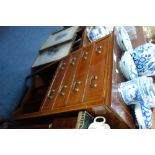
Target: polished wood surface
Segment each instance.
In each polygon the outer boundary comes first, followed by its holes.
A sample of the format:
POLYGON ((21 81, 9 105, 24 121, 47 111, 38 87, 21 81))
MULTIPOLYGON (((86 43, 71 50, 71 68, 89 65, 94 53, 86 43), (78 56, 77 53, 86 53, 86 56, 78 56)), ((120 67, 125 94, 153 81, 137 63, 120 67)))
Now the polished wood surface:
POLYGON ((100 98, 104 98, 105 100, 105 94, 104 90, 106 86, 104 82, 108 80, 105 78, 106 72, 106 66, 111 62, 108 62, 107 56, 110 51, 108 50, 109 46, 109 38, 111 37, 109 37, 96 43, 95 44, 93 51, 92 59, 91 62, 89 71, 88 76, 86 87, 85 95, 84 100, 84 102, 87 102, 91 100, 95 100, 99 99, 100 101, 100 98))
POLYGON ((61 85, 59 90, 58 93, 55 103, 53 107, 53 109, 61 107, 67 106, 68 102, 67 104, 69 92, 71 91, 71 87, 73 82, 73 78, 75 74, 77 68, 77 64, 78 65, 81 54, 81 50, 76 51, 78 52, 72 54, 70 58, 69 60, 68 58, 69 65, 67 69, 66 73, 61 85))
POLYGON ((84 48, 83 47, 81 57, 76 71, 72 85, 71 92, 70 90, 69 97, 67 103, 69 105, 80 104, 83 100, 85 89, 85 87, 87 80, 86 80, 88 75, 89 67, 92 55, 92 51, 94 46, 88 46, 84 48))
POLYGON ((63 62, 60 63, 54 78, 52 81, 52 83, 51 83, 49 88, 46 94, 46 97, 45 97, 41 107, 40 110, 40 111, 45 112, 52 108, 53 104, 54 105, 56 98, 57 95, 60 87, 67 68, 69 64, 68 61, 68 56, 67 58, 63 58, 65 59, 61 61, 63 62))
POLYGON ((52 129, 75 129, 77 121, 77 116, 74 116, 70 117, 61 117, 53 119, 52 124, 52 129))
MULTIPOLYGON (((86 47, 79 50, 65 58, 67 62, 69 62, 68 66, 65 70, 64 74, 60 74, 59 78, 55 78, 54 82, 52 82, 52 86, 55 84, 59 89, 57 93, 56 91, 56 99, 54 100, 53 107, 49 104, 53 103, 47 100, 49 99, 45 99, 49 96, 47 92, 41 112, 35 113, 35 114, 19 115, 15 117, 17 118, 22 118, 35 116, 36 113, 38 115, 44 115, 49 114, 60 113, 72 110, 76 110, 85 109, 89 106, 93 106, 95 104, 105 103, 105 98, 110 98, 110 93, 109 95, 107 90, 110 86, 111 85, 107 85, 111 83, 107 77, 112 75, 107 74, 110 72, 106 68, 112 63, 108 59, 108 55, 111 54, 112 56, 112 51, 113 50, 109 51, 110 50, 109 46, 112 46, 112 35, 109 35, 99 41, 92 44, 91 43, 91 47, 86 47), (87 66, 84 71, 86 75, 81 78, 85 81, 85 83, 83 91, 79 92, 82 96, 84 93, 84 101, 82 101, 82 104, 75 105, 73 104, 68 104, 67 101, 67 96, 69 93, 75 91, 70 87, 74 85, 74 80, 73 80, 75 76, 80 76, 80 71, 76 69, 79 68, 81 64, 78 62, 80 62, 81 50, 86 50, 84 49, 89 49, 90 54, 92 51, 92 56, 90 55, 91 62, 87 66), (48 110, 47 109, 48 113, 44 110, 44 106, 46 106, 48 110), (52 109, 47 106, 48 105, 53 108, 52 109), (95 79, 95 76, 97 76, 97 79, 95 79), (100 46, 104 46, 100 48, 100 46), (63 87, 66 86, 68 87, 63 87)), ((51 91, 51 85, 50 87, 49 91, 50 89, 51 91)), ((82 57, 84 57, 83 54, 82 57)))

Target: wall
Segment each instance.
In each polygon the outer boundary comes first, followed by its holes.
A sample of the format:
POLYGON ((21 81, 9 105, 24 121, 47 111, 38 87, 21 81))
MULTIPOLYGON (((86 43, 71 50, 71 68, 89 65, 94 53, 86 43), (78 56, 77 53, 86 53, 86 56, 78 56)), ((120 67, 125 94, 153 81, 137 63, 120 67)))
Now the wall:
POLYGON ((38 53, 38 51, 43 43, 50 34, 59 30, 63 28, 63 27, 52 26, 48 27, 44 26, 41 27, 37 26, 33 27, 31 26, 27 27, 21 26, 23 27, 18 26, 14 27, 0 27, 0 86, 1 90, 0 97, 0 119, 6 119, 11 117, 12 112, 16 109, 23 94, 25 89, 25 77, 30 73, 31 67, 38 53))

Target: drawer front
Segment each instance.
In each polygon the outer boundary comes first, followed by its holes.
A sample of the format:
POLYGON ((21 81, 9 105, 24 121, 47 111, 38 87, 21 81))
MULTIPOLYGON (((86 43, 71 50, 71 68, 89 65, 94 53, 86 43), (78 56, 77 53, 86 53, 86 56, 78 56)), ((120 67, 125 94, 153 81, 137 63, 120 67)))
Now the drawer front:
POLYGON ((66 72, 65 76, 58 91, 58 95, 57 95, 55 103, 53 108, 55 108, 62 107, 66 105, 67 98, 71 89, 71 85, 73 81, 73 78, 75 74, 77 66, 79 62, 80 54, 81 56, 81 52, 80 50, 77 52, 72 54, 70 59, 69 60, 69 65, 66 72))
POLYGON ((109 38, 105 38, 105 39, 100 41, 95 44, 92 57, 87 80, 86 89, 84 98, 84 102, 95 100, 100 100, 104 98, 105 97, 104 86, 106 82, 104 81, 108 79, 105 79, 106 76, 107 78, 106 71, 108 64, 108 59, 109 45, 109 38))
POLYGON ((58 93, 59 88, 64 77, 66 71, 69 65, 68 61, 69 59, 69 57, 66 58, 61 62, 59 66, 52 82, 49 88, 45 98, 41 107, 41 111, 45 111, 43 112, 51 110, 54 103, 57 95, 58 93))
POLYGON ((82 101, 84 95, 84 91, 86 82, 86 80, 88 73, 91 57, 92 55, 93 45, 87 47, 82 49, 82 52, 79 63, 77 67, 76 73, 72 84, 70 93, 67 101, 67 105, 80 104, 82 101))

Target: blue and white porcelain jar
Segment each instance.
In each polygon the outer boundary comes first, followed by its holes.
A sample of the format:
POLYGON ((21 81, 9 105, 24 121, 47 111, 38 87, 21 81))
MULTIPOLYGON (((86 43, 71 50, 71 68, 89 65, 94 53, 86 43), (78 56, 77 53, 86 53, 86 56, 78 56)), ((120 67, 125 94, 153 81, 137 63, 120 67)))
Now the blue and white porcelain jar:
POLYGON ((134 62, 136 66, 137 71, 139 76, 146 75, 146 76, 155 75, 155 60, 154 62, 155 54, 155 45, 151 43, 146 43, 146 44, 138 46, 138 47, 134 49, 132 54, 131 54, 133 58, 134 62))
POLYGON ((142 76, 126 82, 122 82, 120 85, 119 89, 118 89, 121 95, 123 100, 127 105, 136 104, 140 102, 142 102, 146 104, 149 108, 155 107, 155 85, 153 83, 153 79, 150 77, 142 76))
POLYGON ((120 92, 124 102, 128 105, 135 104, 139 101, 143 101, 143 99, 140 91, 139 90, 139 86, 138 81, 139 83, 139 78, 135 78, 135 79, 125 82, 123 82, 120 84, 119 91, 120 92))
POLYGON ((135 115, 138 125, 140 129, 147 129, 151 128, 151 127, 153 123, 153 121, 152 112, 150 108, 146 106, 144 106, 143 102, 138 103, 140 104, 136 104, 134 109, 135 115))

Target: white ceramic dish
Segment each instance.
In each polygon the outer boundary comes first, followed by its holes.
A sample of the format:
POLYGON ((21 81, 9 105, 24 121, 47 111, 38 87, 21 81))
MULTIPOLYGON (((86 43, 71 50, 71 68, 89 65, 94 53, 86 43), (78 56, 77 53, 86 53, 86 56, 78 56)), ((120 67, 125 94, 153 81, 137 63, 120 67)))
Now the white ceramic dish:
POLYGON ((125 51, 125 47, 124 47, 120 38, 121 38, 121 35, 118 31, 116 34, 116 40, 118 45, 122 51, 125 51))
POLYGON ((125 28, 123 26, 121 29, 122 41, 123 45, 124 43, 125 51, 128 51, 133 50, 131 42, 128 34, 125 28))
POLYGON ((121 66, 125 76, 128 80, 130 80, 128 72, 128 68, 126 66, 126 62, 124 54, 123 54, 121 58, 121 66))
POLYGON ((122 57, 121 61, 121 65, 124 75, 126 78, 126 79, 130 80, 129 76, 126 65, 125 66, 125 62, 122 57))
POLYGON ((137 77, 138 77, 138 75, 135 64, 134 63, 133 59, 129 53, 130 52, 125 52, 124 55, 124 59, 126 66, 127 71, 128 73, 129 79, 133 79, 137 77))
POLYGON ((138 73, 137 72, 136 67, 132 58, 130 54, 128 53, 130 52, 125 52, 122 57, 119 63, 120 68, 124 76, 129 80, 133 79, 137 77, 138 77, 138 73))
POLYGON ((126 75, 126 74, 123 69, 122 62, 120 59, 119 63, 119 67, 123 75, 127 80, 128 78, 126 75))

